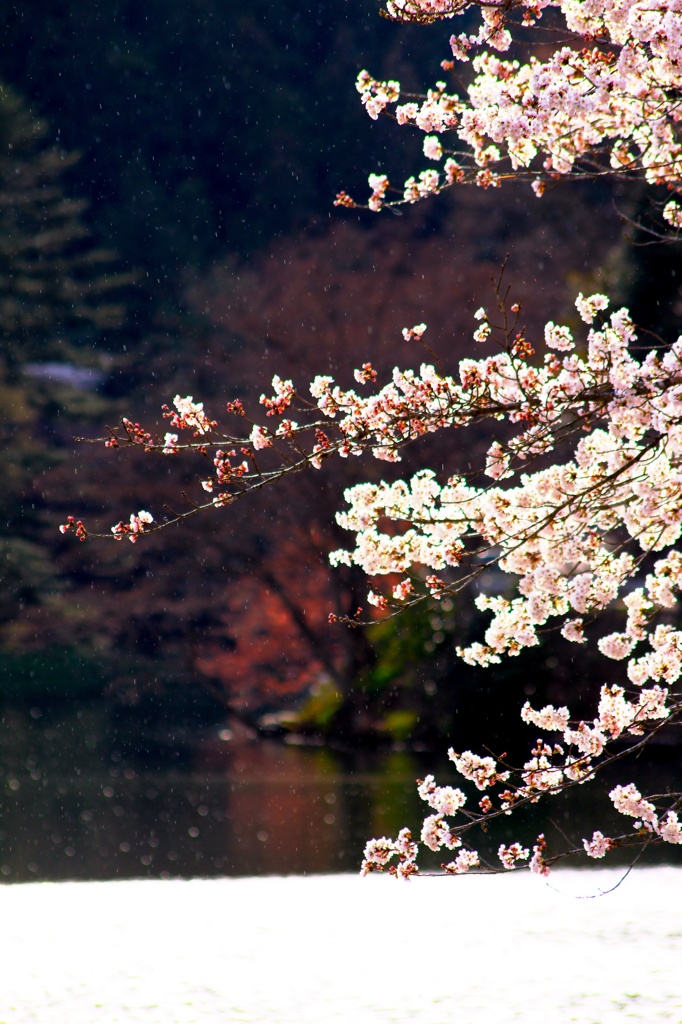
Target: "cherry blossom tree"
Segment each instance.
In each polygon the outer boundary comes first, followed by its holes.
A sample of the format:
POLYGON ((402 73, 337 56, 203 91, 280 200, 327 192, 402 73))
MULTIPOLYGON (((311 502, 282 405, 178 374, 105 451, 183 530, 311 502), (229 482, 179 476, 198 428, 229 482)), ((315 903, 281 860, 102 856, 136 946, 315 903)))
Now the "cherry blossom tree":
MULTIPOLYGON (((585 718, 564 707, 522 705, 521 718, 535 731, 525 759, 515 764, 503 753, 448 752, 467 789, 439 785, 431 774, 418 784, 429 811, 417 840, 408 830, 368 842, 362 871, 387 870, 404 878, 416 874, 419 848, 453 853, 445 871, 508 870, 527 865, 542 876, 562 857, 579 853, 596 859, 621 846, 682 843, 681 792, 641 793, 623 763, 621 780, 608 793, 624 823, 616 835, 598 831, 555 852, 542 834, 528 847, 506 833, 495 863, 483 857, 471 836, 531 805, 579 786, 594 784, 682 720, 682 634, 673 616, 682 582, 682 339, 662 339, 634 323, 626 308, 613 308, 606 294, 577 295, 575 324, 547 322, 539 338, 524 328, 524 314, 500 274, 493 303, 472 315, 472 343, 485 347, 482 358, 464 358, 453 376, 444 371, 421 322, 402 333, 424 360, 416 371, 395 369, 387 382, 368 361, 354 369, 358 388, 341 388, 331 376, 318 375, 306 390, 276 375, 258 417, 237 400, 227 403, 236 427, 227 430, 193 396, 175 396, 164 438, 129 420, 108 433, 108 447, 135 447, 173 459, 184 453, 198 458, 204 498, 187 495, 187 507, 158 522, 144 509, 112 527, 113 537, 136 542, 146 534, 210 508, 223 508, 288 476, 338 458, 369 457, 399 465, 404 449, 428 435, 442 435, 442 445, 453 445, 453 433, 491 423, 494 438, 477 473, 454 473, 443 479, 426 466, 406 478, 358 483, 346 491, 346 507, 336 518, 354 540, 331 556, 333 564, 359 566, 370 579, 369 604, 389 616, 422 601, 439 602, 476 583, 493 566, 508 576, 514 591, 480 592, 474 603, 491 617, 483 639, 457 651, 467 663, 491 667, 539 644, 542 631, 557 629, 572 644, 593 643, 607 660, 626 663, 622 686, 594 681, 593 711, 585 718), (600 636, 599 614, 614 608, 621 614, 620 630, 600 636)), ((538 199, 562 178, 615 175, 643 180, 651 189, 652 210, 661 214, 656 234, 674 239, 682 223, 682 110, 682 2, 676 0, 503 0, 480 5, 480 28, 452 35, 444 73, 474 72, 469 83, 452 92, 440 81, 423 97, 403 96, 399 83, 360 74, 357 87, 370 117, 386 114, 425 133, 424 156, 444 168, 422 170, 396 190, 384 175, 371 175, 369 209, 416 201, 460 183, 496 189, 508 178, 528 180, 538 199), (544 30, 529 57, 521 45, 537 29, 544 30)), ((398 21, 451 21, 477 8, 467 0, 390 0, 384 14, 398 21)), ((72 517, 60 528, 85 540, 87 527, 72 517)), ((341 192, 339 206, 359 205, 341 192)))

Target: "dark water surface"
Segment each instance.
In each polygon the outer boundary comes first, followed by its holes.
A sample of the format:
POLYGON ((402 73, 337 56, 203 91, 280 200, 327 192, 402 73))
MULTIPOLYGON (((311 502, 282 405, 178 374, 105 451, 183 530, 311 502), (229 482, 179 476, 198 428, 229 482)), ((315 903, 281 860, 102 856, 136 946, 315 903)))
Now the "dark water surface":
MULTIPOLYGON (((400 751, 352 757, 323 748, 286 745, 269 741, 249 742, 216 727, 191 736, 165 736, 165 743, 144 751, 113 732, 101 706, 79 705, 64 709, 10 708, 0 716, 0 881, 327 873, 358 870, 367 838, 395 834, 405 824, 417 831, 427 808, 417 797, 415 779, 433 770, 440 782, 462 783, 447 762, 400 751)), ((527 844, 542 830, 560 849, 563 832, 574 843, 593 831, 583 803, 587 792, 578 789, 559 801, 546 801, 524 818, 505 819, 496 835, 471 837, 473 844, 494 856, 499 842, 517 839, 527 844)), ((608 800, 589 800, 595 827, 618 826, 608 800)), ((679 850, 667 845, 647 852, 647 862, 680 862, 679 850)), ((670 751, 663 765, 652 764, 650 775, 670 778, 670 751)))
POLYGON ((409 806, 418 810, 414 782, 418 770, 412 756, 394 752, 353 766, 323 747, 304 747, 267 741, 249 742, 216 727, 190 737, 169 735, 144 752, 111 733, 101 707, 84 705, 67 709, 10 708, 0 717, 0 881, 315 873, 353 870, 360 865, 363 846, 369 836, 398 829, 409 806))

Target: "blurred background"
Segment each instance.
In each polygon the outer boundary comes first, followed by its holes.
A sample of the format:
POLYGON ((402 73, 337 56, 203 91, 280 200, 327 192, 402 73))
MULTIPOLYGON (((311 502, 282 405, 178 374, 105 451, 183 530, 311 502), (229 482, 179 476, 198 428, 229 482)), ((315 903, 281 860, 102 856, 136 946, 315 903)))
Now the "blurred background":
MULTIPOLYGON (((177 393, 192 395, 219 419, 227 399, 255 403, 274 373, 304 385, 315 373, 331 373, 348 386, 353 367, 369 360, 381 371, 421 361, 402 341, 401 328, 423 321, 446 371, 471 352, 472 311, 493 301, 492 282, 508 255, 507 278, 532 338, 547 319, 574 324, 577 291, 607 290, 652 329, 668 335, 680 313, 679 262, 672 247, 646 248, 623 215, 637 221, 647 202, 636 186, 568 183, 540 201, 520 185, 492 194, 466 188, 392 217, 332 207, 341 188, 364 200, 370 171, 401 180, 422 167, 421 134, 366 117, 353 84, 359 70, 397 79, 416 91, 438 79, 448 48, 444 28, 391 25, 368 0, 321 0, 306 11, 296 0, 253 0, 247 5, 191 0, 171 5, 155 0, 34 0, 30 5, 5 3, 0 12, 0 460, 0 872, 3 879, 355 870, 366 838, 419 820, 413 780, 434 767, 433 751, 509 743, 509 721, 525 698, 575 704, 605 666, 549 632, 542 646, 488 674, 457 661, 453 647, 477 639, 485 625, 466 597, 359 630, 328 624, 329 611, 346 615, 360 604, 366 583, 354 570, 329 570, 326 554, 346 541, 333 519, 345 486, 388 468, 342 464, 132 545, 63 538, 57 527, 71 513, 104 530, 141 507, 158 514, 197 482, 193 468, 74 441, 100 436, 123 415, 161 429, 161 406, 177 393)), ((445 473, 477 459, 487 440, 477 437, 414 447, 400 473, 428 464, 445 473)), ((663 771, 676 750, 661 746, 652 756, 653 771, 663 771)))

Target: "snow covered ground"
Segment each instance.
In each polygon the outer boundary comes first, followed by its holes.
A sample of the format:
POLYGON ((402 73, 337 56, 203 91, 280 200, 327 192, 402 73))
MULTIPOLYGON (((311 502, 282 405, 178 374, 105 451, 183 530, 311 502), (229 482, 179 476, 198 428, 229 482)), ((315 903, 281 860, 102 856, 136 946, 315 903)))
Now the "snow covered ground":
POLYGON ((682 870, 673 868, 636 869, 612 894, 585 899, 615 884, 621 873, 603 870, 555 872, 549 880, 554 889, 526 873, 508 877, 425 878, 402 884, 385 877, 329 876, 201 880, 31 884, 0 886, 0 1023, 5 1024, 135 1024, 233 1024, 375 1024, 392 1021, 401 1024, 547 1024, 682 1021, 682 870))

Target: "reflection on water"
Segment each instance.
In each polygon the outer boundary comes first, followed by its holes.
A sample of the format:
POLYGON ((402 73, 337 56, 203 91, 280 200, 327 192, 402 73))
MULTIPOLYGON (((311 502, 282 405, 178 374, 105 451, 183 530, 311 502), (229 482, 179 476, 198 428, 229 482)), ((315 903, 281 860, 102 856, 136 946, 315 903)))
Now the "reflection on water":
POLYGON ((409 805, 416 805, 414 781, 417 769, 409 756, 393 753, 380 758, 381 764, 345 766, 328 749, 228 741, 216 730, 196 740, 190 757, 185 746, 181 768, 170 757, 151 766, 107 735, 102 711, 86 706, 73 712, 6 709, 0 726, 0 879, 5 881, 112 878, 316 873, 355 869, 359 865, 365 840, 376 831, 391 831, 402 824, 409 805))
MULTIPOLYGON (((431 760, 421 764, 413 753, 395 752, 350 760, 323 748, 229 741, 215 729, 185 745, 182 768, 167 757, 153 764, 106 729, 106 716, 100 708, 84 706, 69 711, 5 710, 0 723, 0 881, 157 877, 322 873, 357 870, 368 837, 395 834, 405 823, 417 827, 425 809, 416 795, 415 779, 435 768, 431 760)), ((535 809, 524 821, 513 819, 503 833, 475 838, 493 854, 502 838, 529 842, 543 829, 549 837, 562 831, 578 842, 571 823, 584 815, 578 790, 570 799, 535 809)), ((670 847, 653 850, 655 860, 673 860, 680 852, 670 847)), ((594 805, 596 828, 611 814, 610 806, 594 805)), ((447 765, 439 765, 441 780, 455 780, 447 765)))

